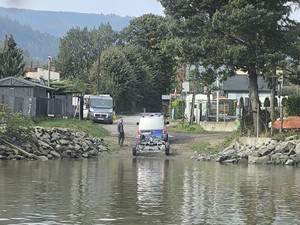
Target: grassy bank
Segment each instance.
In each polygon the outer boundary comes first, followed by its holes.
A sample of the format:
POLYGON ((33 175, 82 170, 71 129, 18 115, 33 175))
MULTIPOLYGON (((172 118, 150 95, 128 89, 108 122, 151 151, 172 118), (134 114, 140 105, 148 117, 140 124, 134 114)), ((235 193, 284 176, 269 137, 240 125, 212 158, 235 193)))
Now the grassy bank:
POLYGON ((189 147, 193 150, 200 154, 214 154, 218 153, 223 150, 235 141, 237 136, 236 132, 232 132, 227 134, 224 133, 224 138, 219 142, 218 142, 215 140, 208 141, 194 142, 188 144, 189 147))
POLYGON ((172 131, 184 133, 195 133, 199 134, 206 133, 210 133, 206 131, 198 124, 194 124, 190 125, 189 123, 183 122, 185 123, 179 122, 174 126, 170 127, 169 130, 172 131))
POLYGON ((35 119, 34 121, 34 125, 49 128, 56 127, 67 128, 78 131, 82 131, 87 133, 92 136, 97 138, 101 138, 105 137, 109 135, 109 132, 103 128, 98 124, 85 120, 66 119, 54 118, 48 118, 46 119, 35 119))
MULTIPOLYGON (((227 132, 229 133, 224 133, 224 135, 222 139, 218 140, 212 139, 208 141, 201 141, 197 142, 197 141, 189 143, 188 147, 194 151, 195 151, 200 154, 215 154, 221 151, 228 146, 235 140, 238 135, 236 132, 227 132)), ((187 133, 200 134, 208 134, 213 132, 211 132, 206 131, 198 124, 194 124, 190 125, 189 123, 185 122, 186 123, 178 122, 175 126, 171 127, 170 128, 169 130, 177 132, 187 133)))

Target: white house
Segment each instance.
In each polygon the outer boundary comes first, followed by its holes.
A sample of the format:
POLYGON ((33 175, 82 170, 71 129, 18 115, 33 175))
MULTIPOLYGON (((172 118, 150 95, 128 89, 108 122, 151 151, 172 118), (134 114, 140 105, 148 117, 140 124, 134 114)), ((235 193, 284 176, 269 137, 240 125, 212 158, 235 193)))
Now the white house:
MULTIPOLYGON (((48 80, 49 72, 49 70, 44 70, 41 68, 36 68, 38 69, 31 70, 26 73, 25 76, 26 77, 34 79, 39 79, 41 78, 46 81, 48 80)), ((60 79, 60 73, 56 72, 52 70, 50 70, 50 80, 55 80, 59 81, 60 79)))
MULTIPOLYGON (((209 116, 214 117, 218 114, 219 116, 219 120, 225 119, 228 120, 234 119, 238 115, 238 111, 231 111, 238 106, 238 102, 241 97, 243 97, 246 105, 248 104, 249 98, 249 85, 248 78, 247 74, 243 74, 237 73, 237 75, 229 78, 225 81, 220 84, 219 97, 217 101, 216 93, 214 93, 210 96, 211 102, 211 111, 209 116), (217 106, 219 103, 219 110, 217 110, 217 106)), ((207 102, 207 96, 202 94, 196 94, 195 97, 194 113, 195 117, 195 122, 198 123, 202 120, 207 120, 206 116, 207 102)), ((258 77, 258 88, 259 100, 263 103, 266 97, 270 98, 271 90, 268 85, 267 81, 264 80, 263 77, 258 77)), ((185 115, 189 121, 190 118, 192 103, 192 94, 187 94, 186 98, 186 102, 185 115)))

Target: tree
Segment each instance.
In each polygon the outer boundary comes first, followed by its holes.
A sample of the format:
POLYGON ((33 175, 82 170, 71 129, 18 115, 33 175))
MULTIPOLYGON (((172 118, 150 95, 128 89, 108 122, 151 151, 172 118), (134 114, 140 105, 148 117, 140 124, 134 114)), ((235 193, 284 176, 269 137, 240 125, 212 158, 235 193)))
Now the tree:
MULTIPOLYGON (((73 78, 75 77, 81 80, 87 80, 91 69, 93 64, 97 59, 102 51, 106 49, 114 43, 117 37, 115 32, 114 32, 109 24, 103 25, 90 31, 86 27, 82 29, 78 27, 70 29, 67 33, 65 37, 62 38, 60 43, 59 52, 56 64, 59 70, 62 74, 62 78, 73 78)), ((96 82, 97 80, 93 81, 96 82)))
POLYGON ((23 60, 23 52, 21 49, 17 48, 17 45, 12 35, 6 36, 4 42, 1 48, 0 49, 0 78, 3 78, 11 76, 19 76, 23 74, 24 70, 25 64, 23 60))
MULTIPOLYGON (((159 63, 157 58, 153 57, 153 52, 141 46, 129 45, 123 47, 119 46, 112 47, 104 51, 101 55, 101 62, 100 89, 101 93, 110 93, 115 99, 118 112, 133 112, 140 111, 144 108, 150 111, 157 111, 161 109, 161 92, 159 82, 159 67, 156 67, 159 63)), ((96 61, 91 72, 91 85, 97 74, 97 63, 96 61)), ((96 83, 94 83, 92 91, 95 92, 96 88, 96 83)))
POLYGON ((57 59, 56 66, 57 64, 58 69, 61 73, 62 78, 72 78, 76 77, 82 80, 86 79, 90 68, 94 60, 91 56, 92 51, 92 47, 91 40, 88 29, 86 27, 82 29, 78 27, 70 29, 67 33, 66 36, 61 39, 59 49, 59 53, 57 59))
MULTIPOLYGON (((128 61, 125 54, 120 47, 110 47, 101 54, 101 60, 102 64, 101 68, 100 85, 100 92, 104 94, 110 94, 113 98, 115 102, 116 106, 116 111, 120 113, 121 112, 132 112, 133 105, 136 101, 136 87, 138 87, 137 80, 134 73, 133 68, 128 61)), ((95 62, 93 69, 93 71, 97 70, 97 63, 95 62)))
POLYGON ((191 43, 197 46, 191 54, 196 55, 200 62, 207 65, 213 65, 217 68, 225 65, 230 68, 240 69, 248 73, 249 81, 249 97, 253 123, 254 133, 259 132, 260 126, 257 126, 258 100, 258 92, 257 77, 264 71, 271 68, 266 67, 279 48, 279 53, 288 54, 285 47, 292 45, 291 38, 286 39, 286 35, 287 31, 294 32, 298 37, 297 30, 300 24, 290 20, 289 15, 292 9, 289 3, 299 4, 298 0, 290 1, 275 0, 273 1, 266 0, 256 1, 243 0, 221 1, 217 0, 201 1, 193 1, 188 3, 184 1, 160 0, 165 10, 166 14, 174 18, 181 29, 180 35, 185 37, 191 43))
POLYGON ((146 14, 136 18, 130 21, 129 26, 123 29, 121 33, 125 43, 129 43, 142 46, 148 49, 156 51, 160 49, 160 44, 163 40, 167 38, 168 31, 166 21, 164 17, 152 14, 146 14))
POLYGON ((164 44, 167 39, 169 34, 169 30, 167 25, 167 21, 164 17, 151 14, 146 14, 142 16, 131 20, 129 26, 121 31, 121 36, 124 44, 128 45, 141 46, 148 50, 152 51, 152 57, 156 59, 156 68, 157 68, 155 76, 157 77, 156 83, 159 87, 160 94, 169 94, 172 80, 172 76, 174 73, 174 62, 172 58, 164 49, 164 44))
POLYGON ((95 93, 100 94, 100 80, 101 54, 105 49, 107 49, 115 43, 116 39, 117 41, 118 36, 116 32, 112 30, 112 27, 108 24, 102 24, 102 25, 97 28, 98 29, 94 28, 91 32, 93 49, 93 55, 92 57, 94 60, 97 59, 97 76, 95 80, 97 84, 97 88, 95 93))
POLYGON ((289 116, 300 116, 300 107, 299 109, 300 101, 300 95, 291 95, 293 96, 289 96, 289 97, 286 101, 285 103, 286 107, 286 111, 289 116))

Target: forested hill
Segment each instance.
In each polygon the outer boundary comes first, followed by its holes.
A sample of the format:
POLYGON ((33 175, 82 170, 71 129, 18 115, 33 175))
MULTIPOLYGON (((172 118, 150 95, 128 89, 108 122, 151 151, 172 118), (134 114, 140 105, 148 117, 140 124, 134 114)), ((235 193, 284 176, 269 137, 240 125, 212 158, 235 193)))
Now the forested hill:
POLYGON ((65 35, 67 31, 74 27, 88 27, 89 29, 100 26, 101 24, 105 24, 109 23, 112 27, 113 30, 118 31, 128 26, 130 20, 134 18, 130 17, 123 17, 115 15, 93 14, 82 13, 66 12, 61 12, 39 11, 23 9, 8 8, 0 7, 0 15, 17 21, 24 25, 28 25, 34 29, 39 31, 43 33, 48 33, 57 37, 61 37, 65 35))
POLYGON ((17 47, 23 49, 25 57, 29 58, 30 57, 34 59, 41 60, 46 60, 49 55, 55 56, 58 52, 59 42, 59 38, 52 35, 46 33, 42 33, 37 30, 33 30, 30 26, 21 24, 15 20, 8 19, 0 16, 0 44, 4 40, 5 36, 12 34, 17 44, 17 47))
POLYGON ((26 58, 31 58, 30 61, 34 60, 42 62, 47 60, 48 56, 57 56, 59 45, 59 38, 63 37, 72 27, 78 27, 82 28, 86 27, 90 29, 98 27, 102 24, 110 24, 113 30, 118 31, 129 25, 129 21, 134 18, 130 17, 122 17, 114 15, 90 14, 66 12, 58 12, 40 11, 0 7, 0 45, 6 35, 12 34, 19 48, 23 49, 26 58))

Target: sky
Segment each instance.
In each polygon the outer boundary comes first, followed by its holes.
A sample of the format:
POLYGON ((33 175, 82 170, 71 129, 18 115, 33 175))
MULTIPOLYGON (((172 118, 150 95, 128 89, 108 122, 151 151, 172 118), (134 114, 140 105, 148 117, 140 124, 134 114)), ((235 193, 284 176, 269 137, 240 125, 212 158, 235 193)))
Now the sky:
POLYGON ((164 15, 163 8, 160 3, 156 0, 0 0, 0 6, 8 8, 17 8, 38 10, 55 11, 78 12, 86 13, 107 14, 115 14, 121 16, 126 16, 137 17, 147 13, 151 13, 159 15, 164 15))
MULTIPOLYGON (((18 8, 38 10, 55 11, 78 12, 85 13, 108 14, 115 14, 121 16, 126 16, 137 17, 147 13, 151 13, 159 15, 164 15, 163 8, 158 0, 0 0, 0 7, 13 8, 18 8)), ((298 10, 292 14, 292 18, 300 22, 300 10, 298 10)))

